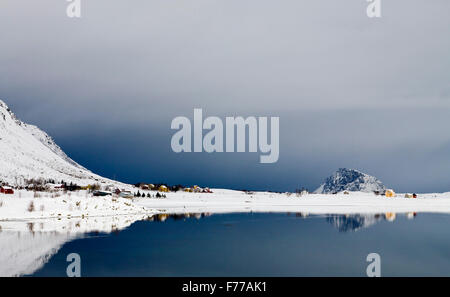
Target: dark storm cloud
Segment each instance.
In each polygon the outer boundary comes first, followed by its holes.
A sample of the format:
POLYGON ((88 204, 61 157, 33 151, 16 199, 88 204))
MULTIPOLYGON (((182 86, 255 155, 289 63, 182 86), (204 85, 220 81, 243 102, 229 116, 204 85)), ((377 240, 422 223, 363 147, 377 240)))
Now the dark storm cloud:
POLYGON ((414 0, 383 1, 383 19, 368 19, 365 14, 366 1, 298 0, 277 1, 261 0, 136 1, 110 0, 82 1, 82 19, 76 20, 65 17, 66 0, 3 0, 0 7, 0 95, 23 120, 37 124, 54 136, 69 154, 94 171, 111 177, 115 175, 124 180, 158 179, 181 183, 202 182, 219 186, 293 189, 298 186, 316 187, 326 174, 339 167, 355 167, 377 176, 391 186, 413 191, 449 190, 450 156, 448 127, 450 123, 450 34, 449 3, 445 0, 428 1, 414 0), (263 167, 253 154, 175 154, 170 151, 170 120, 179 115, 191 117, 194 107, 203 108, 207 115, 254 115, 281 116, 280 162, 263 167))

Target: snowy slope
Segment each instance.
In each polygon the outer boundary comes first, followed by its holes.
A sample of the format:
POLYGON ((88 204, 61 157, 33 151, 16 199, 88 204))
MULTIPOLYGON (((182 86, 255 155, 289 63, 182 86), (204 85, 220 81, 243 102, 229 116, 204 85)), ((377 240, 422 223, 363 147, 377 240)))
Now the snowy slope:
POLYGON ((13 113, 4 102, 0 99, 0 181, 8 183, 12 185, 19 185, 23 184, 25 179, 37 178, 52 179, 59 181, 64 180, 68 182, 74 182, 81 185, 91 184, 95 182, 107 182, 111 183, 111 181, 94 174, 77 163, 68 157, 53 140, 50 136, 35 126, 27 124, 17 119, 13 113))
POLYGON ((332 176, 328 177, 325 181, 314 193, 323 194, 335 193, 343 191, 354 191, 369 192, 378 191, 382 192, 386 189, 384 185, 377 178, 353 169, 340 168, 339 170, 335 172, 332 176))

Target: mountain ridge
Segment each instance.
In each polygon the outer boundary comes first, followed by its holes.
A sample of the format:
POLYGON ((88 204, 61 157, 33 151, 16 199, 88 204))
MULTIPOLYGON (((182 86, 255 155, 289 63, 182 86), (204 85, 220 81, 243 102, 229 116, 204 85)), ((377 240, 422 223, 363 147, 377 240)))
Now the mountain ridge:
POLYGON ((100 182, 115 182, 93 173, 77 163, 64 153, 64 152, 47 133, 38 128, 37 126, 28 124, 18 119, 5 102, 0 99, 0 182, 4 182, 16 186, 24 185, 26 180, 37 179, 53 179, 59 181, 73 182, 81 185, 85 185, 100 182))

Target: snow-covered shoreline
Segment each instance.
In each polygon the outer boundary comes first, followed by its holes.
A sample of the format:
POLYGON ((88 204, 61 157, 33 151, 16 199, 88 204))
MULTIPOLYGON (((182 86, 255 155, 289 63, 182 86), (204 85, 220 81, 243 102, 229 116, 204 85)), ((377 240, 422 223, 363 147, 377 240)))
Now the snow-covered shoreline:
MULTIPOLYGON (((213 189, 213 193, 198 193, 176 192, 166 193, 167 198, 137 198, 129 199, 109 196, 101 197, 94 197, 85 191, 71 192, 58 194, 44 193, 37 195, 30 191, 21 190, 12 195, 0 195, 0 225, 2 229, 14 222, 46 221, 77 220, 92 218, 130 216, 138 220, 158 214, 210 213, 251 212, 293 212, 313 214, 343 214, 384 213, 388 212, 397 213, 420 212, 450 213, 450 193, 422 194, 417 198, 405 198, 400 194, 393 198, 388 198, 384 196, 377 196, 371 193, 353 192, 346 194, 312 194, 300 195, 284 193, 256 192, 251 193, 239 191, 220 189, 213 189)), ((94 225, 89 229, 95 229, 94 225)))
POLYGON ((417 198, 404 198, 404 194, 399 194, 393 198, 388 198, 384 196, 378 196, 372 193, 354 192, 348 194, 310 194, 299 196, 295 194, 262 192, 254 192, 250 194, 238 191, 219 189, 213 189, 214 194, 192 193, 169 193, 166 199, 151 199, 143 198, 134 200, 136 204, 142 206, 169 213, 203 212, 216 213, 243 212, 299 212, 313 214, 347 214, 370 213, 381 213, 392 212, 396 213, 423 212, 450 213, 450 193, 422 194, 417 198))
POLYGON ((71 192, 63 193, 64 192, 57 193, 35 192, 23 190, 18 190, 12 195, 0 195, 0 221, 26 220, 76 218, 112 216, 139 214, 147 214, 152 213, 150 209, 135 204, 129 199, 124 198, 107 196, 103 197, 94 197, 86 191, 71 192))

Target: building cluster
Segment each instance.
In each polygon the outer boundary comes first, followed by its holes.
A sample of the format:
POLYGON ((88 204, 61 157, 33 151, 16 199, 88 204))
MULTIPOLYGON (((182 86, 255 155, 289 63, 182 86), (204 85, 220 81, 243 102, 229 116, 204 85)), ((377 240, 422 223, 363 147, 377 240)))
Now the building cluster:
POLYGON ((134 186, 138 188, 144 190, 156 191, 165 193, 170 192, 176 192, 181 191, 195 193, 213 193, 211 189, 207 187, 203 188, 199 187, 200 186, 195 185, 191 187, 185 187, 181 185, 169 186, 165 184, 151 184, 139 183, 134 186))

